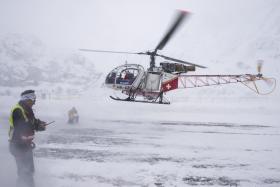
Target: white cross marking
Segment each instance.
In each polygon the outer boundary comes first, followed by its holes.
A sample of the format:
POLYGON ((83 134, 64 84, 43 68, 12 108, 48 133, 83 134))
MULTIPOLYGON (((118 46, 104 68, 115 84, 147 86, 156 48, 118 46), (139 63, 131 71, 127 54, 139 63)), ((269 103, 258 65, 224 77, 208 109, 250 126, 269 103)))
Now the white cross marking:
POLYGON ((170 84, 167 84, 166 87, 168 90, 171 88, 170 84))

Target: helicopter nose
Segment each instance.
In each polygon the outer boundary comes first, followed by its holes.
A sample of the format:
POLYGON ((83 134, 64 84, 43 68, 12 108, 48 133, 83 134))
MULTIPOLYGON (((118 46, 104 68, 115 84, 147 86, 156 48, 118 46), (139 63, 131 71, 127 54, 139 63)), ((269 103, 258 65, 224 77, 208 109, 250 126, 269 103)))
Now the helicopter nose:
POLYGON ((105 84, 108 84, 106 85, 110 84, 114 84, 115 83, 116 73, 114 73, 110 72, 107 76, 105 82, 105 84))

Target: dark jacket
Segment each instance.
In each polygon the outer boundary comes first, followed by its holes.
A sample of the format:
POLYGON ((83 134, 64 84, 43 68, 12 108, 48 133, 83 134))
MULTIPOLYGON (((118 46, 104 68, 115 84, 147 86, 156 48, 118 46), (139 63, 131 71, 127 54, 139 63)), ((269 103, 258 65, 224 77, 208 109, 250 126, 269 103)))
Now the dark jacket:
POLYGON ((24 110, 25 114, 28 119, 28 121, 26 122, 21 110, 17 108, 18 109, 15 109, 11 115, 12 115, 13 120, 14 130, 12 138, 10 141, 14 143, 22 144, 26 144, 31 143, 22 139, 22 136, 31 136, 35 134, 35 131, 45 130, 44 126, 39 125, 43 122, 38 119, 35 118, 32 108, 31 108, 24 103, 25 102, 20 101, 19 104, 24 110))

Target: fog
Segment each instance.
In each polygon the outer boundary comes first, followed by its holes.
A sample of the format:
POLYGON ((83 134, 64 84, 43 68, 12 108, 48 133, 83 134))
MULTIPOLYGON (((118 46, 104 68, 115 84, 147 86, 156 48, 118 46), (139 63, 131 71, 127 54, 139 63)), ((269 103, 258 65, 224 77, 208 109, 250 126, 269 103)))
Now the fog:
MULTIPOLYGON (((113 101, 108 96, 121 94, 104 87, 105 76, 116 66, 126 63, 142 64, 146 69, 149 65, 149 57, 135 55, 80 52, 80 48, 117 51, 144 52, 155 48, 166 32, 174 17, 177 10, 186 10, 192 14, 172 37, 160 54, 188 61, 208 67, 207 69, 199 69, 193 74, 230 74, 257 73, 256 67, 259 60, 264 61, 262 73, 268 77, 280 78, 280 2, 276 0, 234 0, 230 1, 218 0, 207 1, 203 0, 81 0, 0 0, 0 166, 0 186, 14 186, 16 181, 16 167, 15 162, 8 149, 8 118, 12 107, 19 99, 20 93, 27 89, 36 89, 37 102, 34 108, 37 117, 47 122, 56 121, 47 131, 36 134, 35 165, 36 169, 35 180, 38 187, 93 186, 254 186, 280 186, 280 173, 279 144, 280 140, 279 111, 280 92, 279 85, 271 95, 258 95, 242 85, 228 85, 224 86, 177 90, 169 92, 166 97, 171 101, 171 105, 156 105, 113 101), (77 107, 81 119, 79 124, 71 126, 67 123, 67 112, 73 106, 77 107)), ((157 64, 164 60, 156 58, 157 64)))
MULTIPOLYGON (((277 23, 275 19, 269 19, 275 17, 279 8, 279 2, 274 0, 265 1, 261 0, 250 0, 246 1, 238 0, 233 3, 229 3, 225 1, 206 2, 201 0, 179 0, 175 1, 171 0, 136 1, 122 0, 118 1, 102 0, 85 0, 81 2, 73 0, 49 1, 35 1, 30 0, 22 1, 17 1, 13 0, 9 1, 2 0, 0 8, 0 20, 1 34, 13 33, 26 34, 38 37, 45 44, 49 47, 57 50, 60 48, 69 48, 76 51, 80 48, 89 48, 96 49, 140 52, 154 49, 165 33, 167 28, 171 22, 176 9, 182 10, 186 10, 192 13, 191 17, 166 46, 162 52, 167 55, 179 57, 183 59, 200 63, 211 68, 212 62, 222 58, 226 60, 229 66, 238 61, 243 60, 248 58, 249 47, 252 48, 250 43, 256 39, 274 35, 278 32, 277 23), (243 52, 238 50, 243 47, 243 52), (271 30, 272 26, 276 29, 271 30)), ((133 61, 140 62, 146 66, 148 65, 147 58, 128 55, 82 54, 94 60, 97 68, 107 71, 127 60, 128 62, 133 61)), ((255 60, 264 57, 256 54, 251 54, 249 64, 255 65, 255 60)))

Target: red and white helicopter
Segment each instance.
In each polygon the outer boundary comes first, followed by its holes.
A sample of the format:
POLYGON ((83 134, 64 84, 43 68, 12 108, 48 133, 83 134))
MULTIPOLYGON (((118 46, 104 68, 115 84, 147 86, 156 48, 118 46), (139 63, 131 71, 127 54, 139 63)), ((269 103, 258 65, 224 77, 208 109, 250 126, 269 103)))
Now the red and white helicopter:
POLYGON ((270 93, 274 90, 277 81, 273 78, 265 78, 261 73, 262 62, 258 64, 258 74, 221 75, 187 75, 186 72, 195 71, 196 68, 205 68, 207 67, 159 54, 158 51, 163 49, 174 33, 182 23, 185 18, 190 14, 185 11, 178 11, 176 18, 166 34, 154 50, 145 52, 128 52, 100 50, 84 49, 79 49, 82 51, 92 52, 111 53, 146 55, 150 56, 150 67, 146 70, 140 64, 125 64, 117 67, 108 74, 105 81, 105 85, 110 88, 118 90, 128 96, 122 100, 122 98, 110 96, 112 99, 120 101, 141 102, 163 104, 171 104, 164 96, 165 93, 172 90, 183 88, 194 88, 206 86, 218 85, 234 83, 241 83, 259 94, 263 94, 259 90, 255 82, 262 80, 272 85, 270 91, 265 94, 270 93), (155 65, 155 57, 160 57, 166 60, 176 62, 178 63, 173 63, 165 61, 160 63, 160 67, 155 65), (249 83, 253 83, 253 86, 249 86, 249 83))

